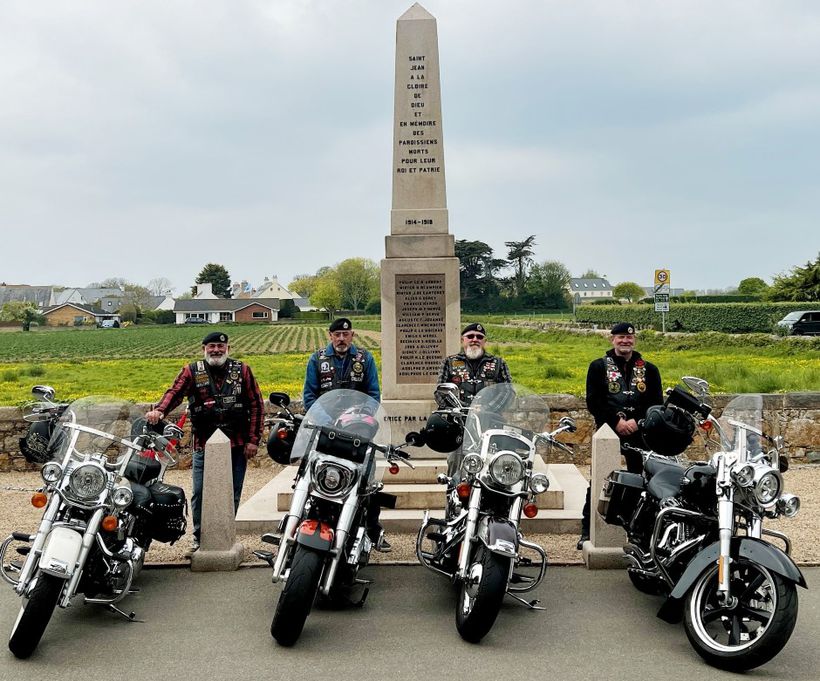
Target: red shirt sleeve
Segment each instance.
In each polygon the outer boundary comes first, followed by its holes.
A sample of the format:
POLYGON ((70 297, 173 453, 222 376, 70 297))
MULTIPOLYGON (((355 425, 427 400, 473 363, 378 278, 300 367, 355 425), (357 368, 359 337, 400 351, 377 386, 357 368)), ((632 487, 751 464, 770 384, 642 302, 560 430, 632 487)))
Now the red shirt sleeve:
POLYGON ((250 368, 247 364, 243 363, 243 380, 248 398, 248 412, 249 416, 248 429, 248 440, 250 444, 258 445, 261 440, 264 424, 264 400, 257 382, 250 368))
POLYGON ((171 386, 165 393, 156 408, 166 416, 183 401, 184 398, 191 394, 193 387, 193 375, 188 364, 179 373, 171 386))

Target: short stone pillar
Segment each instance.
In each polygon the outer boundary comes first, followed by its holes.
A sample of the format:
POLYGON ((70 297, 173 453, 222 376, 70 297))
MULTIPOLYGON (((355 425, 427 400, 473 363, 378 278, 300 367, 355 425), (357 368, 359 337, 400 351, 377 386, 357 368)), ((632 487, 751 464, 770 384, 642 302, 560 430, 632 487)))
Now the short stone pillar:
POLYGON ((624 568, 626 564, 623 552, 625 541, 625 533, 622 528, 606 524, 597 512, 597 502, 605 480, 611 471, 621 468, 620 441, 617 434, 605 423, 592 437, 592 447, 590 540, 583 544, 583 558, 588 569, 603 569, 624 568))
POLYGON ((244 546, 236 541, 235 518, 230 440, 219 428, 206 443, 204 460, 201 529, 201 545, 199 550, 194 552, 191 557, 191 571, 222 571, 237 570, 244 556, 244 546))

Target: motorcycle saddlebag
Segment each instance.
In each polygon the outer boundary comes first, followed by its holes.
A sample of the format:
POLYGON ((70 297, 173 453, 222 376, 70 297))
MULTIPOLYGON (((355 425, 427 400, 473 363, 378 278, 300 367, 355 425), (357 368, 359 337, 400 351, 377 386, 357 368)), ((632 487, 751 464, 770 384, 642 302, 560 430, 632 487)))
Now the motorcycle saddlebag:
POLYGON ((624 526, 629 522, 636 508, 644 488, 644 480, 642 475, 621 470, 611 471, 609 476, 605 481, 599 497, 597 509, 599 514, 603 517, 608 524, 624 526))
POLYGON ((149 528, 152 539, 162 542, 172 544, 184 534, 187 526, 187 504, 184 491, 179 487, 168 485, 164 483, 158 482, 148 488, 152 498, 149 528))

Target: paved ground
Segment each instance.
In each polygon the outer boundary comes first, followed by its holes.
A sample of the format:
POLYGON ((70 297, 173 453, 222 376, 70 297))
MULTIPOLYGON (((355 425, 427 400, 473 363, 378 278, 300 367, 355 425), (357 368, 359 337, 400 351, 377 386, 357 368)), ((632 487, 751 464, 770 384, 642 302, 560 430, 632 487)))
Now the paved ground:
MULTIPOLYGON (((546 612, 530 612, 508 600, 493 630, 479 646, 461 641, 454 627, 454 597, 448 582, 418 567, 368 567, 376 583, 363 610, 313 611, 298 645, 290 650, 277 646, 268 633, 279 587, 271 586, 269 569, 244 569, 234 573, 194 574, 185 569, 146 569, 138 580, 142 591, 124 602, 146 622, 133 624, 88 605, 56 612, 37 652, 29 661, 17 661, 7 650, 0 651, 0 681, 58 678, 65 681, 108 681, 121 678, 181 679, 352 679, 392 681, 449 678, 474 681, 529 678, 533 679, 631 681, 637 678, 695 681, 735 677, 706 666, 690 647, 681 626, 668 625, 653 616, 661 600, 635 592, 622 571, 591 572, 579 567, 552 568, 537 594, 549 608, 546 612)), ((800 591, 800 614, 796 630, 783 652, 765 667, 746 674, 745 678, 801 680, 817 679, 820 626, 820 590, 800 591)), ((0 629, 5 637, 16 615, 18 600, 5 584, 0 592, 0 629)), ((804 569, 810 587, 820 585, 820 568, 804 569)))

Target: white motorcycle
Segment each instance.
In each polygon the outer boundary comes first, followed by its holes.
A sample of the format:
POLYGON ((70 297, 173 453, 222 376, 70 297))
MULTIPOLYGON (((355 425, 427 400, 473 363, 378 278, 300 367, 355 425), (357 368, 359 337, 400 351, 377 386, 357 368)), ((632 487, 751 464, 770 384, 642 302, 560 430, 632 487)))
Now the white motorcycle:
POLYGON ((48 445, 41 451, 49 457, 40 470, 45 485, 30 498, 34 506, 45 510, 36 533, 15 531, 0 544, 0 575, 24 599, 10 635, 9 648, 17 658, 28 658, 38 646, 56 606, 68 608, 77 594, 83 593, 85 603, 101 605, 133 621, 137 615, 120 610, 116 605, 128 595, 152 540, 173 543, 185 533, 187 508, 183 489, 162 483, 166 468, 175 462, 168 452, 183 432, 177 425, 167 424, 161 434, 150 428, 135 405, 115 398, 96 396, 84 398, 65 406, 53 403, 54 390, 40 385, 33 392, 41 401, 32 411, 30 419, 53 419, 48 445), (6 558, 13 546, 26 560, 21 564, 6 558))

